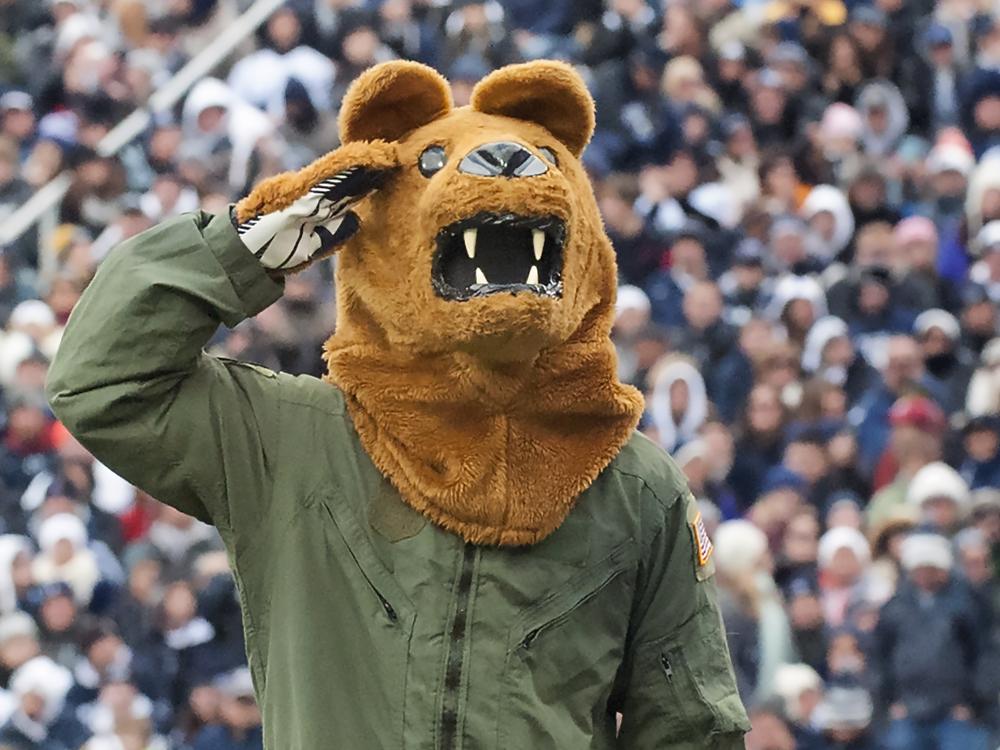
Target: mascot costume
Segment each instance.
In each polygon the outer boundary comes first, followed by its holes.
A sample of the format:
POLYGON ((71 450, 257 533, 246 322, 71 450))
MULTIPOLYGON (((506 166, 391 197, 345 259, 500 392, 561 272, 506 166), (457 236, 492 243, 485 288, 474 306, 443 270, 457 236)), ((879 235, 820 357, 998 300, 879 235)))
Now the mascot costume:
POLYGON ((431 68, 407 61, 370 68, 350 88, 339 115, 342 146, 299 172, 265 180, 225 215, 195 214, 172 219, 124 243, 107 258, 73 314, 47 384, 54 412, 99 459, 160 500, 216 525, 226 545, 241 598, 249 662, 264 717, 265 745, 269 750, 739 748, 748 725, 735 685, 714 589, 711 544, 682 477, 667 455, 634 430, 643 407, 639 392, 618 382, 610 332, 616 288, 614 255, 579 158, 594 128, 593 100, 572 67, 541 61, 499 69, 477 84, 469 107, 453 108, 448 83, 431 68), (296 377, 202 352, 220 322, 232 327, 279 299, 283 276, 337 251, 337 329, 325 346, 326 378, 296 377))

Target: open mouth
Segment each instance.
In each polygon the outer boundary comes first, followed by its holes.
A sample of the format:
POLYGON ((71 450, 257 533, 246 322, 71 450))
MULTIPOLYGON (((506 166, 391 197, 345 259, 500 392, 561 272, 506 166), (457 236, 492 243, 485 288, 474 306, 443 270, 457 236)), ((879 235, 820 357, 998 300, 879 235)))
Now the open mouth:
POLYGON ((553 217, 526 217, 505 213, 480 213, 447 226, 437 235, 437 248, 432 267, 432 283, 438 295, 446 299, 460 301, 502 292, 522 292, 557 298, 562 296, 562 254, 565 237, 565 222, 553 217))

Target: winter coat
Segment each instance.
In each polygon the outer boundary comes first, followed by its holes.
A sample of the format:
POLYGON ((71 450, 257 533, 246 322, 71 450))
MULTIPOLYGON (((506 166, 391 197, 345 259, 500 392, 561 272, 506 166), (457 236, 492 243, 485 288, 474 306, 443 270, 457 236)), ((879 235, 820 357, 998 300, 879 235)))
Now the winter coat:
POLYGON ((976 490, 982 488, 995 488, 1000 487, 1000 454, 985 462, 976 461, 967 457, 960 467, 960 474, 968 483, 971 490, 976 490))
POLYGON ((683 313, 683 301, 685 290, 669 269, 659 269, 648 276, 644 283, 643 288, 650 300, 652 320, 656 323, 671 328, 683 326, 686 322, 683 313))
POLYGON ((771 440, 765 440, 751 433, 738 440, 736 444, 733 466, 728 477, 728 482, 736 493, 742 509, 746 510, 758 499, 765 475, 769 470, 782 462, 784 447, 784 438, 780 435, 771 440))
POLYGON ((251 729, 243 737, 236 737, 227 727, 220 725, 209 725, 200 731, 191 745, 191 750, 259 750, 262 746, 262 732, 260 728, 251 729))
POLYGON ((578 500, 563 524, 536 546, 478 547, 430 523, 406 505, 363 450, 337 386, 311 377, 277 374, 259 366, 211 357, 201 350, 221 321, 231 327, 277 300, 282 290, 240 241, 228 216, 199 214, 171 220, 130 240, 109 255, 75 310, 49 375, 49 396, 58 417, 101 461, 157 498, 217 526, 226 545, 240 592, 249 662, 263 715, 265 748, 299 750, 327 747, 361 748, 508 747, 673 748, 701 746, 710 735, 715 748, 741 748, 748 723, 737 693, 695 505, 676 466, 651 442, 636 434, 578 500), (615 712, 625 716, 620 735, 615 738, 615 712))
POLYGON ((980 609, 969 588, 959 581, 953 579, 929 601, 911 583, 904 583, 896 594, 882 609, 876 632, 875 656, 878 661, 880 696, 885 705, 900 702, 906 707, 909 717, 918 721, 944 719, 957 704, 975 707, 980 702, 974 688, 976 671, 986 652, 986 635, 980 609))
POLYGON ((13 750, 78 750, 89 738, 89 732, 73 717, 66 715, 57 720, 55 724, 47 728, 45 736, 33 735, 24 729, 22 724, 13 718, 0 728, 0 747, 13 750))
POLYGON ((934 357, 925 358, 928 379, 935 383, 943 395, 943 401, 941 405, 947 414, 952 414, 963 409, 969 383, 975 368, 974 359, 963 350, 958 350, 934 357))
POLYGON ((737 346, 739 329, 719 320, 704 329, 698 330, 686 324, 671 332, 672 348, 693 358, 699 370, 710 377, 720 363, 726 359, 737 346))

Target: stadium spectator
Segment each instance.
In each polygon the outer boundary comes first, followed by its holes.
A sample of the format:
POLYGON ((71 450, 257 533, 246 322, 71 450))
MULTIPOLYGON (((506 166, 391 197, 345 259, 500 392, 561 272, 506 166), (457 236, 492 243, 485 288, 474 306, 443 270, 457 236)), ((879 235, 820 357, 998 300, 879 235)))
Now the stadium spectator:
POLYGON ((260 747, 262 741, 261 718, 260 711, 256 704, 249 669, 241 668, 225 675, 219 681, 219 687, 222 698, 219 710, 219 721, 202 729, 192 744, 192 750, 252 750, 260 747))
POLYGON ((880 701, 888 707, 891 722, 885 742, 892 750, 917 747, 950 748, 988 748, 988 733, 977 721, 982 701, 976 693, 976 671, 982 663, 986 634, 982 613, 968 588, 952 575, 953 555, 948 540, 936 534, 920 533, 909 537, 903 544, 902 561, 907 580, 882 611, 876 634, 880 701))

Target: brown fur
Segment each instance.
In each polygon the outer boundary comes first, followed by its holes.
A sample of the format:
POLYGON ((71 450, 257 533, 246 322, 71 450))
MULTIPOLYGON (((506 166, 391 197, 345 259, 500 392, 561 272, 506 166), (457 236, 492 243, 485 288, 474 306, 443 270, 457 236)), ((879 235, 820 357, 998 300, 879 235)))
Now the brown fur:
POLYGON ((575 71, 565 63, 553 61, 540 61, 501 68, 480 81, 472 92, 471 107, 483 113, 501 115, 538 123, 546 128, 576 156, 580 155, 592 136, 595 125, 594 103, 575 71))
POLYGON ((449 83, 433 69, 418 63, 404 61, 372 67, 354 83, 345 97, 339 116, 339 131, 343 142, 377 140, 397 140, 412 130, 449 112, 453 105, 449 83))
POLYGON ((307 192, 310 187, 326 177, 357 165, 394 169, 398 164, 395 144, 379 141, 363 143, 350 143, 326 154, 298 172, 287 172, 273 176, 256 185, 251 193, 236 204, 236 214, 238 222, 243 222, 257 215, 284 209, 307 192))
MULTIPOLYGON (((392 147, 399 170, 383 188, 356 208, 363 228, 340 252, 337 272, 338 326, 325 348, 329 380, 341 387, 364 449, 409 504, 436 523, 475 543, 519 545, 537 542, 558 528, 577 498, 617 454, 634 429, 643 406, 639 392, 617 381, 615 353, 610 338, 616 278, 613 250, 603 230, 589 182, 577 157, 593 127, 593 104, 581 81, 568 66, 546 62, 515 66, 496 72, 477 87, 473 105, 428 116, 440 106, 410 108, 405 132, 393 143, 349 142, 303 178, 298 175, 268 181, 241 206, 250 215, 303 192, 317 174, 343 168, 351 157, 359 164, 388 161, 392 147), (567 222, 562 299, 507 293, 461 302, 440 299, 430 284, 436 233, 445 225, 480 211, 505 211, 529 215, 555 215, 567 222), (481 143, 511 138, 534 148, 545 146, 556 152, 560 168, 530 179, 485 178, 457 173, 460 158, 481 143), (448 165, 429 180, 416 169, 420 152, 432 143, 446 148, 448 165)), ((388 74, 400 64, 412 72, 414 63, 387 63, 360 77, 343 103, 357 132, 368 132, 365 102, 408 100, 404 92, 393 92, 393 80, 409 87, 413 78, 388 74)))

